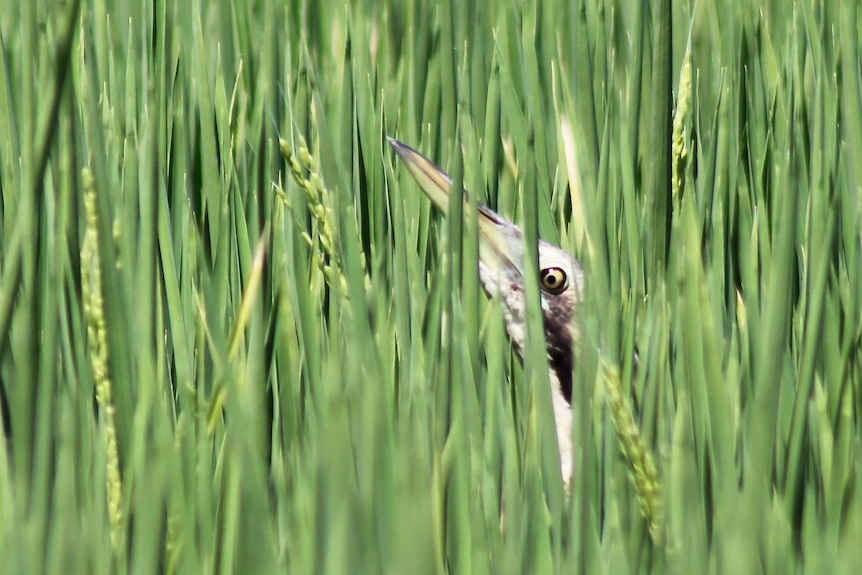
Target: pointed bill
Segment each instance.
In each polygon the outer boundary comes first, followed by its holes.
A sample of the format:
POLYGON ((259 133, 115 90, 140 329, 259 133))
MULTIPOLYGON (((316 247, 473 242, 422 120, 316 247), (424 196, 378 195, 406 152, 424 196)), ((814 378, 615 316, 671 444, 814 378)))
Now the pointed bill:
MULTIPOLYGON (((523 274, 523 266, 524 250, 522 234, 519 228, 510 223, 482 203, 478 204, 479 243, 481 262, 496 272, 500 272, 507 268, 515 268, 519 274, 523 274)), ((431 160, 410 146, 389 136, 388 141, 403 162, 414 179, 441 212, 447 215, 452 182, 450 176, 431 160)), ((463 192, 466 214, 471 208, 467 193, 463 192)))

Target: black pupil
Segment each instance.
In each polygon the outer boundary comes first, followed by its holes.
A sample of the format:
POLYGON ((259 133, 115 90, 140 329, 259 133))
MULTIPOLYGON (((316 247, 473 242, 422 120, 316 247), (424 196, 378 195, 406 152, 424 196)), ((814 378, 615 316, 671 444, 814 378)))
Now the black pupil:
POLYGON ((565 280, 565 275, 559 268, 550 268, 545 270, 543 276, 543 283, 547 289, 556 289, 560 287, 565 280))

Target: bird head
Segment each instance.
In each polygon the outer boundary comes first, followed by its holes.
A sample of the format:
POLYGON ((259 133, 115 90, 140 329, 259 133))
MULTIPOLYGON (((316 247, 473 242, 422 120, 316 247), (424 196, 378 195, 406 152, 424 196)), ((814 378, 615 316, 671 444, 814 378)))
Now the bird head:
MULTIPOLYGON (((583 272, 580 263, 560 248, 540 240, 538 246, 539 279, 546 346, 552 375, 556 377, 561 393, 571 404, 572 384, 573 347, 577 336, 573 321, 573 313, 583 294, 583 272)), ((479 249, 479 277, 485 291, 490 297, 499 296, 502 302, 507 332, 518 353, 523 356, 525 337, 525 245, 521 229, 484 205, 478 203, 479 249)), ((418 184, 443 214, 447 213, 452 182, 448 174, 433 162, 410 146, 390 137, 389 142, 418 184)), ((470 204, 464 191, 465 208, 469 209, 470 204)))

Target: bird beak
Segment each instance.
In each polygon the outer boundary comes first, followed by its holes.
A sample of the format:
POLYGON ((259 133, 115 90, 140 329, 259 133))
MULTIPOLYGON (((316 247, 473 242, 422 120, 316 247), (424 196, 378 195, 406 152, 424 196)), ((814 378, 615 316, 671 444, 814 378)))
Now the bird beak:
MULTIPOLYGON (((483 204, 477 204, 478 214, 480 259, 482 264, 497 274, 513 268, 523 277, 524 247, 522 232, 518 227, 506 220, 483 204)), ((388 141, 403 162, 414 179, 442 213, 447 215, 452 182, 450 176, 431 160, 408 145, 389 136, 388 141)), ((467 193, 463 192, 465 207, 465 215, 469 213, 471 206, 467 193)), ((494 291, 496 286, 485 285, 487 290, 494 291)))

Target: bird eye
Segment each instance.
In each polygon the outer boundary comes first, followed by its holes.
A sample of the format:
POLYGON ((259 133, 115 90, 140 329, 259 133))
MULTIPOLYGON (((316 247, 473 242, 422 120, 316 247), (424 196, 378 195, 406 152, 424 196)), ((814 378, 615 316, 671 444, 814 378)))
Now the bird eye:
POLYGON ((567 275, 563 269, 559 267, 550 267, 542 270, 540 276, 542 288, 553 295, 557 295, 563 292, 567 287, 568 283, 568 279, 567 275))

